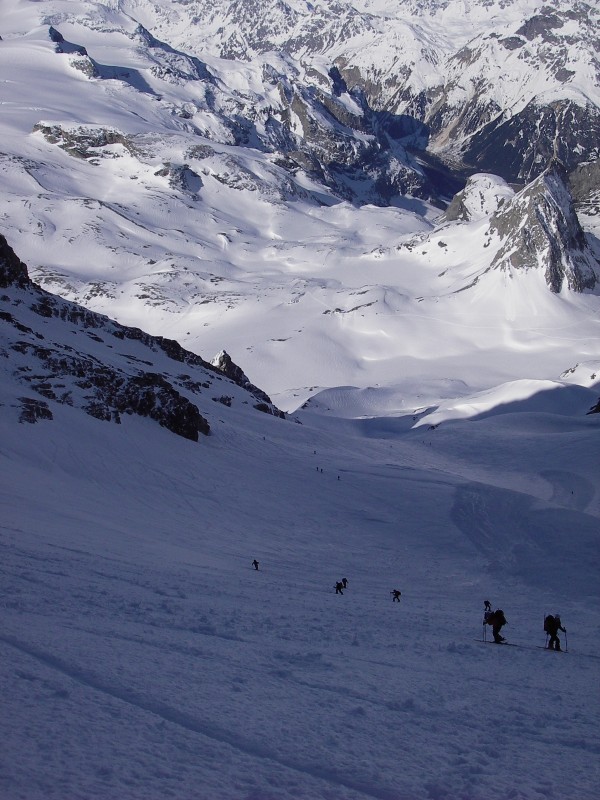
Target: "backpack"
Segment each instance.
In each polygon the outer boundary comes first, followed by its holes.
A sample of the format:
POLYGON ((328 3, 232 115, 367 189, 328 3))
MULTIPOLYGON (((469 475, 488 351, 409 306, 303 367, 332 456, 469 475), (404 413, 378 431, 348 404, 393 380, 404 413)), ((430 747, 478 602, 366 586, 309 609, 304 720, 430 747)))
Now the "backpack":
POLYGON ((487 616, 486 619, 484 615, 485 620, 488 625, 497 625, 501 627, 506 624, 506 620, 502 609, 497 609, 493 612, 486 612, 487 616))

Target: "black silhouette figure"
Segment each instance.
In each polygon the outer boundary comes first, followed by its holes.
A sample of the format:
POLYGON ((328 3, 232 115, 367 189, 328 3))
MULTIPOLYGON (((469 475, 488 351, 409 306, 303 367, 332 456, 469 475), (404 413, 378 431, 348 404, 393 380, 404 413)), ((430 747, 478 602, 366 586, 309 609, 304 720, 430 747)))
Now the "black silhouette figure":
POLYGON ((347 586, 348 582, 347 578, 342 578, 341 582, 343 585, 344 590, 347 586))
POLYGON ((499 633, 504 625, 508 624, 503 611, 504 610, 498 609, 490 614, 487 620, 485 620, 485 623, 492 626, 492 631, 495 643, 503 643, 506 639, 499 633))
POLYGON ((340 594, 343 595, 343 591, 344 585, 342 581, 338 581, 335 585, 336 594, 340 594))
POLYGON ((544 620, 544 631, 550 635, 550 639, 547 645, 548 649, 561 650, 561 645, 560 640, 557 634, 559 630, 566 633, 566 629, 562 625, 560 616, 558 613, 554 615, 548 615, 544 620))
POLYGON ((259 568, 259 563, 255 558, 252 562, 253 567, 254 565, 255 570, 258 570, 259 568))
POLYGON ((393 602, 400 602, 401 595, 401 591, 396 589, 389 592, 392 596, 393 600, 393 602))

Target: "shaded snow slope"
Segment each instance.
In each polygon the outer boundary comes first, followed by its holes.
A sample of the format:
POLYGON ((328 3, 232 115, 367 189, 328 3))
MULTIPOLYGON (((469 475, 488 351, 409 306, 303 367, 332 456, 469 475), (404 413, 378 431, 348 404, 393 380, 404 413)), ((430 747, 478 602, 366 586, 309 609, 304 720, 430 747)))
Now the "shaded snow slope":
POLYGON ((496 800, 556 797, 550 761, 573 797, 590 800, 596 795, 599 635, 598 568, 600 513, 597 461, 600 416, 563 415, 525 405, 508 414, 470 422, 448 422, 432 430, 386 418, 324 426, 306 413, 301 426, 252 412, 242 405, 222 406, 211 436, 195 445, 135 416, 113 426, 50 400, 55 420, 19 426, 14 410, 0 406, 0 455, 2 578, 0 683, 3 699, 0 792, 4 798, 172 798, 310 800, 383 798, 496 800), (483 598, 504 609, 509 623, 504 633, 519 649, 480 643, 483 598), (568 654, 544 653, 543 614, 559 611, 568 630, 568 654), (343 596, 335 595, 332 584, 344 576, 350 582, 343 596), (400 606, 388 594, 395 587, 403 591, 400 606))

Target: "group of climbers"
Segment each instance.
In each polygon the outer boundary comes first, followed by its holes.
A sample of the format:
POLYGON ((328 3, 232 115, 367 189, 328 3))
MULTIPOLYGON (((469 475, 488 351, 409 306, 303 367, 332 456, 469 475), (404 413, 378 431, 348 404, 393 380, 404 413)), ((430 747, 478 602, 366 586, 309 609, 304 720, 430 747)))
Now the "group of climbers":
MULTIPOLYGON (((508 623, 502 609, 497 609, 493 611, 490 601, 484 600, 484 615, 483 622, 485 634, 485 626, 488 625, 492 627, 493 639, 495 643, 500 644, 505 643, 506 639, 501 634, 501 629, 508 623)), ((566 629, 563 625, 559 613, 545 615, 544 620, 544 631, 547 635, 546 649, 561 651, 561 644, 558 634, 559 630, 566 634, 566 629)))
MULTIPOLYGON (((485 626, 492 626, 493 641, 498 644, 506 643, 505 637, 501 635, 502 628, 508 624, 503 610, 499 608, 492 610, 492 606, 489 600, 485 600, 483 622, 485 639, 485 626)), ((560 614, 556 613, 544 616, 544 630, 547 635, 547 649, 561 651, 561 641, 558 636, 558 630, 567 633, 561 622, 560 614)), ((334 584, 335 593, 343 595, 348 585, 348 578, 343 578, 334 584)), ((393 602, 400 602, 402 592, 396 588, 390 591, 393 602)), ((259 563, 255 558, 251 563, 255 570, 259 570, 259 563)))

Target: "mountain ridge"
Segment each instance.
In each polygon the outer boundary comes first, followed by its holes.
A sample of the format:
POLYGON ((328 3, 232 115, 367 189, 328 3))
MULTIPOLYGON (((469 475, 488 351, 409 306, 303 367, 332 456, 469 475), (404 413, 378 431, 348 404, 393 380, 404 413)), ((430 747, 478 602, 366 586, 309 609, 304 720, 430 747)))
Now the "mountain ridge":
MULTIPOLYGON (((285 416, 271 402, 267 395, 249 382, 247 378, 232 362, 211 364, 182 348, 177 342, 160 337, 152 337, 140 330, 120 325, 103 316, 52 295, 31 281, 24 263, 20 261, 4 237, 0 235, 0 287, 8 292, 1 297, 0 320, 5 324, 2 348, 7 383, 15 381, 36 394, 36 398, 19 397, 21 422, 34 422, 38 419, 53 419, 47 400, 81 409, 91 416, 104 421, 120 423, 122 414, 135 414, 152 419, 172 432, 197 443, 200 434, 209 436, 210 424, 197 407, 197 396, 224 377, 251 397, 254 408, 281 417, 285 416), (142 352, 119 354, 107 361, 105 355, 115 345, 107 344, 103 336, 122 342, 135 342, 142 352), (175 364, 190 368, 195 375, 174 374, 175 364), (167 365, 153 365, 158 353, 158 362, 167 358, 167 365), (85 346, 90 339, 94 344, 91 351, 85 346), (43 326, 53 321, 50 333, 43 326)), ((233 397, 223 395, 212 399, 231 405, 233 397)))
MULTIPOLYGON (((452 219, 452 198, 470 176, 481 187, 481 172, 447 170, 432 150, 432 129, 422 120, 381 103, 335 59, 354 39, 329 41, 327 53, 272 51, 241 61, 225 61, 203 47, 201 21, 178 26, 204 4, 45 2, 24 5, 5 0, 0 61, 12 79, 2 85, 4 150, 0 162, 5 191, 0 200, 0 227, 41 286, 126 324, 177 340, 187 349, 203 355, 226 351, 285 411, 294 411, 314 392, 337 385, 388 385, 420 377, 427 384, 442 377, 472 382, 479 391, 515 378, 555 379, 575 362, 593 360, 598 268, 600 253, 594 161, 583 161, 567 178, 574 199, 550 203, 542 221, 535 217, 534 181, 504 182, 505 202, 513 192, 524 198, 490 224, 491 207, 477 220, 452 219), (577 320, 582 331, 569 352, 559 331, 577 320), (535 223, 535 242, 522 234, 535 223), (527 337, 538 357, 532 368, 527 337), (513 270, 511 257, 528 267, 513 270), (196 36, 196 50, 185 45, 196 36)), ((467 27, 454 2, 417 7, 369 2, 333 14, 331 3, 315 4, 315 20, 327 14, 333 29, 348 10, 356 37, 366 13, 373 29, 420 25, 411 42, 449 54, 466 45, 467 27), (412 7, 414 20, 401 17, 412 7)), ((504 6, 469 3, 478 36, 495 48, 497 30, 514 30, 527 45, 494 51, 518 54, 548 43, 551 36, 576 38, 588 23, 579 16, 535 17, 536 3, 522 0, 504 6)), ((441 57, 420 74, 429 87, 445 63, 441 57)), ((286 6, 299 22, 314 12, 300 2, 286 6)), ((222 3, 211 6, 226 33, 232 30, 222 3)), ((262 4, 243 8, 258 19, 273 7, 262 4)), ((528 142, 536 148, 555 140, 542 132, 528 142)), ((592 86, 580 60, 575 82, 592 86)), ((381 69, 391 51, 381 38, 381 69)), ((541 176, 548 165, 545 152, 536 163, 541 176)), ((396 57, 410 59, 412 51, 395 49, 396 57)), ((521 66, 504 81, 519 80, 521 66)), ((487 190, 490 202, 500 183, 487 190)))

